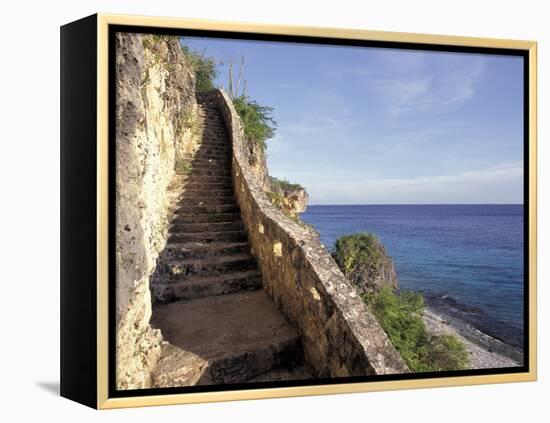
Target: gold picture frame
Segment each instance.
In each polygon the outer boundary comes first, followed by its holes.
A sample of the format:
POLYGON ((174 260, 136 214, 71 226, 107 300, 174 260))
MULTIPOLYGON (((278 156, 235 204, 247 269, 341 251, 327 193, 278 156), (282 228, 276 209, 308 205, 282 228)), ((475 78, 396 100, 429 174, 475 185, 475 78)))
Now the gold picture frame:
MULTIPOLYGON (((71 329, 68 320, 75 319, 73 309, 62 301, 62 345, 66 345, 62 350, 62 395, 99 409, 194 403, 333 394, 501 383, 535 381, 537 377, 537 148, 537 42, 456 36, 374 31, 355 29, 323 28, 302 26, 271 25, 207 20, 98 14, 89 22, 89 31, 82 36, 95 44, 95 97, 96 107, 94 120, 96 141, 92 149, 95 154, 95 172, 91 177, 95 182, 95 190, 92 194, 95 206, 92 216, 95 233, 94 262, 88 264, 95 279, 93 288, 95 309, 86 319, 95 320, 95 352, 87 358, 96 375, 95 384, 85 380, 81 382, 84 386, 72 381, 72 375, 79 371, 77 364, 69 359, 70 354, 75 353, 73 344, 78 343, 77 328, 71 329), (113 370, 109 358, 109 347, 112 340, 109 323, 109 268, 109 130, 109 105, 110 73, 109 28, 114 26, 131 26, 143 28, 199 30, 255 34, 373 41, 438 46, 453 46, 495 49, 511 49, 525 51, 528 62, 528 111, 528 179, 529 183, 528 280, 528 370, 515 373, 490 374, 316 385, 183 393, 109 396, 109 372, 113 370), (67 364, 63 364, 63 356, 67 359, 67 364)), ((70 290, 70 269, 62 277, 62 293, 66 292, 66 303, 73 302, 77 294, 70 290)), ((77 29, 70 33, 69 28, 76 28, 77 22, 66 26, 66 36, 76 37, 77 29)), ((71 50, 62 44, 62 51, 69 66, 71 50)), ((68 110, 62 117, 62 125, 70 125, 71 114, 68 110)), ((74 245, 62 238, 62 251, 71 249, 74 245)), ((73 153, 67 152, 64 160, 69 162, 73 153)), ((69 232, 73 226, 69 223, 63 223, 69 232)), ((69 189, 63 194, 71 202, 69 189)), ((73 141, 68 130, 66 142, 73 141)), ((72 175, 68 169, 61 179, 72 175)), ((70 79, 70 70, 65 70, 65 76, 70 79)), ((62 262, 70 257, 62 255, 62 262)))

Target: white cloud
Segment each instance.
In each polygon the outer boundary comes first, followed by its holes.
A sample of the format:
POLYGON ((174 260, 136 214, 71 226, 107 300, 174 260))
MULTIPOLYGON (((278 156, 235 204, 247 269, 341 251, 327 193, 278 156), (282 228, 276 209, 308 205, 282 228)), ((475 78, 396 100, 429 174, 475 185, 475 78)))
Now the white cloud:
POLYGON ((420 110, 445 110, 459 107, 474 96, 479 82, 485 71, 487 65, 485 57, 467 54, 432 52, 388 50, 377 52, 364 66, 337 70, 332 72, 346 78, 355 77, 370 93, 374 94, 379 102, 384 105, 391 115, 396 116, 420 110))
POLYGON ((430 98, 431 79, 427 77, 412 77, 400 79, 380 79, 371 83, 369 88, 375 92, 386 101, 383 101, 388 104, 389 110, 392 115, 397 115, 410 110, 420 105, 425 106, 426 102, 430 98))
POLYGON ((505 202, 513 202, 520 203, 522 199, 523 163, 519 161, 505 163, 481 169, 477 169, 451 174, 445 174, 408 178, 387 178, 374 175, 355 175, 350 178, 348 174, 341 177, 337 174, 331 173, 330 179, 320 176, 316 181, 313 177, 308 181, 311 192, 311 204, 318 204, 326 203, 329 198, 331 204, 357 204, 380 203, 394 204, 419 203, 458 203, 477 202, 482 203, 505 202))

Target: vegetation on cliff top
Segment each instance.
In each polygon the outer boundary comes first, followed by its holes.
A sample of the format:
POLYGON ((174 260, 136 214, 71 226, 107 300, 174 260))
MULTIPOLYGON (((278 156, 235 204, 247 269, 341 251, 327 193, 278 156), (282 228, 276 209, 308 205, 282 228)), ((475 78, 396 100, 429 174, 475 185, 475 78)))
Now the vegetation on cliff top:
POLYGON ((367 232, 362 232, 355 234, 342 236, 336 240, 335 247, 335 258, 338 264, 346 276, 351 279, 354 279, 354 274, 360 267, 365 266, 377 268, 382 258, 379 241, 375 235, 367 232))
MULTIPOLYGON (((207 56, 205 52, 194 51, 180 42, 179 44, 183 53, 195 75, 195 87, 196 91, 206 91, 215 87, 215 79, 218 73, 217 68, 217 62, 214 58, 207 56)), ((162 54, 159 46, 161 42, 166 41, 174 40, 174 36, 166 35, 149 34, 142 37, 142 46, 150 51, 158 62, 162 59, 162 54)), ((170 71, 174 68, 174 63, 166 63, 166 67, 170 71)))
MULTIPOLYGON (((423 318, 425 303, 422 295, 411 291, 396 291, 389 286, 382 287, 362 294, 362 298, 372 312, 392 343, 413 372, 457 370, 467 369, 469 365, 469 359, 468 352, 465 346, 457 337, 450 335, 432 335, 427 331, 423 318)), ((352 282, 364 272, 366 268, 373 270, 379 269, 380 264, 383 259, 383 248, 376 236, 367 232, 340 237, 336 242, 334 256, 337 263, 343 272, 352 282)))
POLYGON ((270 177, 270 182, 273 190, 288 191, 297 191, 304 190, 303 186, 297 183, 290 183, 288 180, 284 179, 279 179, 275 177, 271 176, 270 177))
POLYGON ((259 145, 264 152, 266 148, 266 140, 273 137, 276 129, 276 123, 272 116, 273 108, 268 106, 263 106, 248 97, 243 95, 239 97, 233 98, 233 103, 237 112, 241 119, 245 136, 248 140, 259 145))
POLYGON ((183 53, 189 61, 190 64, 195 74, 196 82, 196 91, 206 91, 215 88, 215 79, 218 73, 217 68, 217 63, 215 59, 208 56, 203 52, 192 51, 188 46, 181 44, 183 53))

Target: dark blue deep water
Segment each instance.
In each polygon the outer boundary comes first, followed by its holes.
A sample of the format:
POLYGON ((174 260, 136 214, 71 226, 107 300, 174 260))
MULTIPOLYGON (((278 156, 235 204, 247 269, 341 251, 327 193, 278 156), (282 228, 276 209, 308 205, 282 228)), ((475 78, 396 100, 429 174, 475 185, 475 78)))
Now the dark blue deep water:
POLYGON ((376 234, 385 246, 394 261, 400 284, 400 288, 422 292, 428 304, 434 308, 452 312, 481 330, 508 343, 519 347, 523 346, 523 205, 360 205, 356 206, 310 206, 301 216, 304 221, 314 226, 320 234, 322 242, 329 251, 334 250, 334 242, 339 236, 365 231, 376 234))

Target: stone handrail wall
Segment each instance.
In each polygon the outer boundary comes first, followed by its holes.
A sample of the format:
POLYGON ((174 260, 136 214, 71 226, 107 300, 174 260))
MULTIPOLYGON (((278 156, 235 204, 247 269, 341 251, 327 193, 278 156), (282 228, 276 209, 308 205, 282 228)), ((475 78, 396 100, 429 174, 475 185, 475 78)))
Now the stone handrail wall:
POLYGON ((264 289, 288 320, 301 335, 305 361, 317 377, 335 377, 408 372, 408 368, 372 314, 315 235, 287 217, 271 204, 251 170, 245 148, 245 141, 239 117, 231 100, 223 90, 215 89, 203 95, 203 100, 215 105, 221 111, 231 138, 233 150, 232 170, 235 193, 248 234, 253 254, 258 260, 263 276, 264 289))

